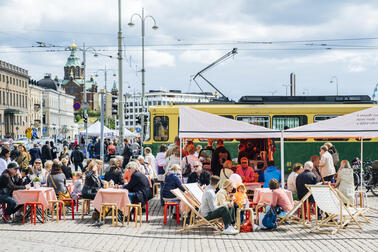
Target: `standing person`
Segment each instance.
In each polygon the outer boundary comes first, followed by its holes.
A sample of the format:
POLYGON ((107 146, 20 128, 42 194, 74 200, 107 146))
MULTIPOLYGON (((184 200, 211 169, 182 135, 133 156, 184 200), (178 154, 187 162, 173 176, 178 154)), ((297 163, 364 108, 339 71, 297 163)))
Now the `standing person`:
POLYGON ((26 149, 24 145, 19 145, 18 149, 19 147, 20 154, 17 160, 18 166, 19 164, 20 169, 24 169, 28 170, 29 166, 29 163, 31 159, 29 152, 26 149))
MULTIPOLYGON (((340 164, 340 168, 339 168, 337 177, 338 179, 336 183, 335 187, 338 187, 339 191, 351 202, 353 203, 355 199, 355 192, 354 179, 353 172, 354 172, 349 163, 350 162, 346 160, 342 160, 340 164)), ((348 203, 343 198, 344 203, 348 203)))
POLYGON ((328 148, 324 145, 320 148, 320 154, 321 158, 319 163, 319 167, 320 173, 324 181, 329 181, 330 183, 333 179, 336 172, 335 167, 333 161, 332 155, 328 152, 328 148))
POLYGON ((224 225, 223 233, 228 235, 231 234, 237 234, 238 232, 232 225, 232 220, 231 213, 228 207, 223 205, 224 206, 217 206, 217 201, 215 191, 219 185, 220 178, 217 176, 211 176, 210 181, 210 185, 206 187, 204 191, 202 196, 201 205, 199 211, 208 221, 221 217, 223 221, 224 225))
POLYGON ((46 161, 51 160, 52 160, 52 155, 49 141, 46 141, 44 146, 42 146, 42 150, 41 155, 42 153, 41 157, 43 165, 46 161))
POLYGON ((84 174, 85 171, 83 166, 83 162, 85 158, 83 153, 80 149, 80 147, 81 146, 77 145, 74 150, 71 154, 71 161, 74 165, 75 169, 75 171, 77 171, 79 166, 81 170, 84 174))
POLYGON ((162 144, 159 149, 159 151, 156 156, 155 164, 155 168, 158 175, 163 175, 165 174, 164 165, 165 167, 166 157, 165 153, 167 150, 167 146, 164 144, 162 144))
MULTIPOLYGON (((318 183, 319 181, 315 174, 311 171, 313 168, 313 164, 311 161, 307 161, 304 166, 304 171, 300 174, 297 177, 296 182, 296 186, 298 197, 299 201, 300 200, 308 193, 308 188, 304 185, 314 185, 318 183)), ((312 195, 309 198, 309 202, 314 202, 312 195)))
POLYGON ((58 151, 56 146, 54 146, 54 142, 52 141, 50 141, 51 153, 52 159, 56 159, 57 157, 58 151))
POLYGON ((281 173, 277 168, 274 161, 268 161, 267 166, 268 164, 268 168, 264 171, 264 183, 263 187, 266 188, 270 187, 269 186, 269 183, 271 179, 275 179, 280 182, 281 180, 281 173))
POLYGON ((9 149, 6 148, 2 148, 0 155, 0 177, 2 173, 6 170, 8 165, 10 161, 10 153, 9 149))
POLYGON ((20 154, 20 152, 18 148, 18 146, 19 145, 15 144, 13 145, 13 149, 10 154, 11 161, 17 161, 18 158, 20 154))
POLYGON ((41 158, 41 151, 38 147, 38 144, 34 143, 36 144, 33 144, 33 148, 29 150, 30 158, 31 156, 30 164, 33 165, 35 160, 41 158))
POLYGON ((236 169, 236 174, 240 175, 241 178, 243 183, 254 182, 255 178, 254 177, 254 171, 252 167, 248 166, 248 158, 246 157, 242 157, 241 160, 241 166, 236 169))
POLYGON ((193 169, 194 167, 194 171, 189 175, 187 183, 197 183, 201 186, 210 184, 210 177, 211 177, 210 173, 202 169, 202 164, 200 161, 196 161, 194 164, 193 169))
POLYGON ((17 164, 15 163, 10 163, 0 177, 0 203, 5 203, 7 204, 7 208, 5 209, 3 217, 2 217, 5 222, 11 222, 11 217, 9 217, 19 209, 17 208, 22 208, 22 204, 17 207, 16 208, 17 203, 15 199, 12 197, 14 189, 15 190, 26 189, 30 189, 30 185, 17 185, 14 183, 12 178, 17 175, 17 164))
POLYGON ((224 146, 223 141, 222 139, 218 139, 217 143, 217 147, 215 150, 212 155, 211 164, 211 170, 213 174, 214 175, 218 176, 220 175, 220 171, 223 167, 224 162, 227 160, 231 160, 231 157, 229 152, 224 146))
POLYGON ((100 139, 96 139, 96 142, 94 146, 94 155, 96 159, 100 159, 101 148, 101 144, 99 140, 100 139))
POLYGON ((122 155, 123 156, 123 160, 122 169, 125 169, 126 165, 129 163, 130 159, 133 155, 133 153, 130 145, 128 139, 124 139, 124 147, 122 155))
POLYGON ((303 165, 299 163, 295 163, 293 167, 292 171, 289 176, 287 182, 287 189, 291 191, 293 195, 293 197, 297 194, 296 183, 297 176, 302 172, 303 172, 303 165))
POLYGON ((116 153, 116 147, 113 143, 113 141, 110 141, 108 146, 107 147, 107 156, 108 156, 107 160, 111 160, 110 159, 115 157, 116 153))
POLYGON ((198 158, 199 158, 199 155, 202 149, 202 145, 197 145, 196 147, 196 151, 194 155, 198 158))
POLYGON ((166 160, 164 168, 165 171, 169 171, 169 170, 172 165, 177 164, 180 166, 180 151, 179 147, 174 147, 172 151, 172 155, 171 155, 167 157, 166 156, 166 160))
POLYGON ((328 149, 328 152, 331 154, 333 161, 334 166, 337 167, 339 160, 339 154, 335 147, 332 143, 328 142, 324 144, 328 149))
POLYGON ((68 147, 66 146, 64 146, 62 151, 61 152, 59 156, 59 160, 62 160, 63 158, 67 158, 67 156, 69 160, 69 156, 68 147))
POLYGON ((195 151, 195 148, 193 144, 187 146, 186 150, 188 153, 188 155, 182 158, 181 165, 183 172, 183 177, 186 178, 192 173, 194 172, 194 165, 200 160, 194 155, 195 151))

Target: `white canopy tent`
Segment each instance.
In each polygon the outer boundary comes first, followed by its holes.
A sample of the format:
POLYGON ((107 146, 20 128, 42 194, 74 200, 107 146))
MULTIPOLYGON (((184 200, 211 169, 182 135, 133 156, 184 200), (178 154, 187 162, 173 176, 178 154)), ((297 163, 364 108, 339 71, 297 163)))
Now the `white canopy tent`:
MULTIPOLYGON (((284 136, 286 138, 355 138, 361 138, 361 178, 362 178, 363 164, 363 138, 371 138, 378 137, 378 106, 373 106, 373 107, 327 120, 314 123, 286 130, 285 129, 284 136)), ((361 189, 362 187, 362 179, 361 180, 361 189)))
MULTIPOLYGON (((95 122, 95 123, 88 127, 88 136, 92 136, 99 137, 101 133, 101 124, 99 121, 95 122)), ((112 130, 111 130, 105 126, 104 127, 104 137, 111 137, 116 136, 116 133, 112 130)), ((78 134, 83 135, 87 134, 86 133, 86 131, 82 131, 78 134)))
POLYGON ((236 120, 231 119, 205 112, 187 107, 181 106, 179 108, 179 138, 182 139, 241 139, 264 138, 281 138, 281 181, 284 182, 284 177, 283 134, 282 132, 236 120))
MULTIPOLYGON (((124 128, 124 136, 127 137, 138 137, 140 136, 132 132, 126 128, 124 128)), ((117 134, 118 136, 118 131, 117 134)))

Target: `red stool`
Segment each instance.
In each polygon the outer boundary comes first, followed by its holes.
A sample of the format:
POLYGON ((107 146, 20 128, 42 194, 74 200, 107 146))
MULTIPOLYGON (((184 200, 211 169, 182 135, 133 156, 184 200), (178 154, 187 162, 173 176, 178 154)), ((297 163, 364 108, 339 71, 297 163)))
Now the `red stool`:
POLYGON ((5 203, 3 203, 0 205, 2 208, 3 215, 5 215, 5 210, 7 206, 7 204, 5 203))
MULTIPOLYGON (((72 220, 74 220, 75 203, 75 200, 71 199, 61 199, 61 201, 65 202, 63 203, 70 202, 71 204, 72 220)), ((59 208, 59 220, 61 220, 61 208, 59 208)))
POLYGON ((38 207, 39 206, 40 206, 42 210, 42 223, 44 223, 44 207, 42 203, 40 202, 26 202, 24 205, 24 211, 23 220, 23 224, 25 224, 25 217, 26 207, 29 206, 30 206, 31 210, 31 222, 32 224, 34 219, 34 225, 36 225, 36 211, 38 207))
POLYGON ((180 224, 179 209, 179 202, 165 202, 164 207, 164 225, 166 225, 167 221, 167 210, 168 206, 176 206, 176 218, 178 226, 180 224))
POLYGON ((76 210, 78 213, 79 209, 79 200, 82 195, 80 194, 78 194, 78 196, 76 200, 76 210))

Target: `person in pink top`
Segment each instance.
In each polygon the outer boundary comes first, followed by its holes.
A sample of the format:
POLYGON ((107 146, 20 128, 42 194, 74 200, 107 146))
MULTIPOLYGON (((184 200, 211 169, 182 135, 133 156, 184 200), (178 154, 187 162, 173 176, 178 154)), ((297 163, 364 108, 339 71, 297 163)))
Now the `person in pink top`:
POLYGON ((255 180, 254 175, 254 171, 252 167, 248 166, 248 158, 246 157, 242 157, 241 160, 241 166, 236 169, 236 174, 240 175, 243 183, 254 182, 255 180))
POLYGON ((292 202, 290 200, 288 196, 285 191, 281 188, 279 188, 279 183, 276 179, 272 179, 269 183, 269 187, 273 192, 272 196, 271 207, 274 208, 278 206, 282 208, 284 212, 289 212, 294 206, 292 202))

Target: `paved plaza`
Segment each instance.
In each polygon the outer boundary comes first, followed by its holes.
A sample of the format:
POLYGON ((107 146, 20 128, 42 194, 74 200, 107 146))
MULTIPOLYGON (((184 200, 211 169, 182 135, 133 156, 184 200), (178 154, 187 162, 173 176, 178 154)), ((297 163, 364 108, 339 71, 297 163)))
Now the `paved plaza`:
POLYGON ((158 200, 154 199, 150 204, 150 223, 143 222, 142 227, 135 228, 134 223, 127 226, 112 227, 110 217, 105 225, 99 227, 95 227, 89 215, 82 221, 78 213, 74 221, 67 216, 67 220, 58 223, 49 221, 45 224, 39 223, 35 226, 29 223, 24 225, 0 223, 0 251, 155 251, 171 251, 175 252, 182 251, 305 251, 377 251, 378 245, 378 197, 369 196, 368 201, 371 209, 367 214, 372 223, 363 225, 364 230, 342 230, 337 234, 333 235, 309 233, 309 229, 296 224, 284 224, 276 231, 262 231, 239 234, 235 236, 228 236, 214 233, 211 229, 202 228, 189 232, 177 234, 176 231, 180 229, 176 224, 175 220, 169 219, 167 226, 163 226, 163 211, 158 200))

